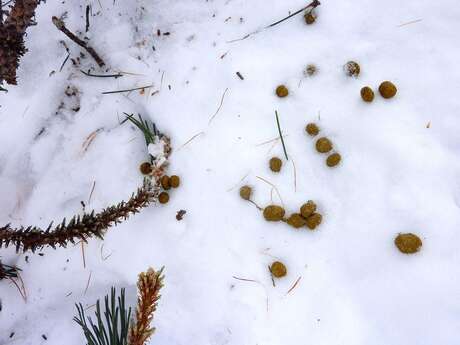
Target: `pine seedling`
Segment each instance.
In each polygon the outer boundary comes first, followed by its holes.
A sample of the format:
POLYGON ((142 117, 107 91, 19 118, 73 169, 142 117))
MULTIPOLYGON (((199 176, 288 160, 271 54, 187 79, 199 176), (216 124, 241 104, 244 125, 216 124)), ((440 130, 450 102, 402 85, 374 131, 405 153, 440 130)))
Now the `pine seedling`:
POLYGON ((12 278, 16 278, 18 277, 18 273, 20 270, 20 269, 14 266, 12 266, 4 264, 0 261, 0 280, 7 278, 12 279, 12 278))
POLYGON ((144 120, 140 114, 138 115, 139 119, 139 120, 135 118, 133 114, 129 114, 125 113, 126 119, 122 121, 122 124, 126 122, 126 121, 130 121, 132 123, 140 130, 141 130, 144 136, 146 143, 147 147, 150 144, 155 144, 156 142, 155 137, 156 137, 160 136, 160 132, 157 129, 155 124, 146 120, 144 120))
POLYGON ((85 316, 85 310, 82 304, 76 304, 78 315, 73 320, 82 328, 88 345, 128 345, 128 335, 131 312, 131 308, 126 309, 125 296, 125 289, 121 289, 119 297, 116 293, 116 289, 112 286, 110 296, 106 295, 104 299, 104 311, 102 314, 100 300, 97 301, 95 314, 96 318, 96 323, 89 317, 85 316))

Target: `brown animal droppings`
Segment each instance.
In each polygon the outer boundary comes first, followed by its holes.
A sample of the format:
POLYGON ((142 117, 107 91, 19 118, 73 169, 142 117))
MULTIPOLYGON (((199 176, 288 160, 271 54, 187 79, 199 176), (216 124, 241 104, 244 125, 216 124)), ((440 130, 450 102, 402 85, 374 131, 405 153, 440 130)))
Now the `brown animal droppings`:
POLYGON ((312 76, 317 73, 318 67, 317 69, 316 65, 312 64, 309 64, 306 66, 305 73, 307 76, 312 76))
POLYGON ((360 92, 361 96, 362 99, 366 102, 372 102, 374 98, 374 93, 372 89, 370 87, 366 86, 362 88, 360 92))
POLYGON ((388 81, 385 81, 381 83, 379 87, 379 92, 383 98, 387 99, 391 98, 395 96, 397 92, 397 88, 396 87, 392 82, 388 81))
POLYGON ((317 209, 317 205, 311 200, 309 200, 309 201, 301 206, 300 211, 301 215, 306 219, 310 217, 316 210, 317 209))
POLYGON ((263 210, 263 214, 264 218, 268 221, 279 221, 283 220, 285 213, 285 211, 283 207, 276 205, 269 205, 263 210))
POLYGON ((314 213, 309 217, 307 218, 306 223, 307 227, 312 230, 316 229, 316 227, 320 225, 322 221, 322 215, 318 213, 314 213))
POLYGON ((158 199, 160 203, 161 204, 165 204, 169 202, 169 194, 167 192, 163 192, 159 195, 158 199))
POLYGON ((408 254, 412 254, 418 252, 422 246, 422 242, 420 238, 416 235, 412 233, 403 233, 405 234, 400 234, 395 238, 394 242, 398 249, 403 253, 408 254))
POLYGON ((170 183, 170 179, 169 176, 166 175, 162 176, 162 177, 160 181, 161 185, 164 190, 169 190, 171 187, 170 183))
POLYGON ((344 66, 345 73, 349 76, 358 77, 360 73, 360 67, 358 63, 354 61, 348 61, 344 66))
POLYGON ((307 133, 311 136, 316 136, 319 132, 320 131, 318 126, 314 123, 308 123, 305 129, 307 133))
POLYGON ((300 228, 306 225, 306 221, 300 214, 296 213, 294 213, 288 218, 286 222, 291 226, 295 228, 300 228))
POLYGON ((316 143, 316 150, 321 153, 326 153, 330 151, 331 151, 333 146, 331 141, 327 138, 325 137, 321 137, 323 138, 319 138, 316 143))
POLYGON ((329 155, 326 161, 326 163, 328 167, 332 167, 336 166, 340 163, 341 159, 341 155, 338 153, 334 153, 330 155, 329 155))
POLYGON ((309 11, 305 13, 304 17, 306 24, 310 25, 314 23, 316 20, 316 15, 311 11, 309 11))
POLYGON ((270 267, 270 271, 273 276, 277 278, 280 278, 286 276, 287 272, 286 266, 282 263, 278 261, 274 261, 270 267))
POLYGON ((288 96, 289 92, 286 86, 284 85, 279 85, 276 89, 276 95, 281 98, 288 96))
POLYGON ((280 158, 276 157, 274 157, 270 159, 269 164, 270 169, 274 172, 280 172, 282 166, 282 162, 280 158))
POLYGON ((240 193, 240 197, 245 200, 250 200, 251 198, 252 192, 252 188, 246 185, 241 187, 239 193, 240 193))
POLYGON ((180 185, 180 180, 179 176, 175 175, 172 175, 170 178, 170 184, 172 188, 178 188, 180 185))
POLYGON ((139 167, 140 172, 144 175, 147 175, 151 173, 152 171, 152 165, 148 162, 143 162, 139 167))

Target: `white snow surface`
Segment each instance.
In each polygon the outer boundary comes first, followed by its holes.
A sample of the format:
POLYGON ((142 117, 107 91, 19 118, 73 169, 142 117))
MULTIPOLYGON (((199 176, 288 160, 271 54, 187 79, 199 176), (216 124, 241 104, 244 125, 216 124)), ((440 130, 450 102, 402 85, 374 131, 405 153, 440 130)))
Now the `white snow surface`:
MULTIPOLYGON (((120 125, 124 111, 150 118, 172 140, 169 173, 180 175, 182 182, 167 205, 153 205, 108 232, 104 241, 93 239, 85 247, 86 268, 80 245, 16 255, 14 248, 0 249, 2 263, 19 265, 27 293, 27 303, 8 280, 0 281, 0 344, 85 345, 82 331, 73 320, 76 302, 90 307, 113 286, 126 287, 130 302, 134 305, 137 275, 149 267, 165 267, 165 288, 153 323, 157 330, 150 343, 170 345, 279 345, 312 344, 318 345, 459 344, 460 335, 460 63, 460 8, 455 1, 353 1, 323 0, 315 25, 306 26, 301 15, 240 42, 228 43, 273 22, 306 5, 304 0, 269 1, 265 0, 142 0, 130 1, 48 1, 37 9, 37 26, 29 28, 26 43, 29 50, 18 70, 19 85, 0 95, 0 224, 47 226, 50 221, 83 213, 80 201, 86 202, 86 210, 103 208, 128 198, 143 181, 137 167, 148 155, 142 133, 129 123, 120 125), (254 200, 261 205, 280 202, 272 187, 257 176, 276 184, 288 212, 295 212, 305 200, 315 199, 325 220, 317 231, 294 230, 283 223, 267 223, 253 205, 238 198, 238 188, 247 183, 254 188, 254 200), (59 40, 65 41, 75 59, 82 50, 52 26, 51 16, 67 13, 66 25, 73 31, 85 31, 84 9, 90 3, 93 10, 88 38, 113 71, 130 72, 122 78, 89 78, 78 71, 97 65, 88 56, 78 68, 69 61, 58 71, 67 54, 59 40), (343 157, 341 166, 329 170, 303 128, 315 120, 343 157), (377 94, 372 104, 360 100, 359 89, 368 84, 376 90, 382 80, 391 80, 399 87, 397 97, 386 101, 377 94), (414 232, 423 239, 422 251, 412 256, 401 254, 392 242, 399 232, 414 232), (289 273, 273 285, 267 267, 276 259, 285 262, 289 273), (286 161, 280 141, 264 143, 278 136, 274 113, 278 109, 290 161, 286 161), (359 61, 363 73, 357 79, 346 77, 341 68, 349 59, 359 61), (284 159, 283 170, 276 175, 268 169, 268 160, 275 155, 284 159), (105 95, 101 92, 152 85, 147 91, 105 95), (286 83, 291 94, 282 100, 274 95, 276 85, 286 83), (307 78, 302 71, 309 62, 318 65, 318 74, 307 78), (63 94, 68 86, 78 89, 77 97, 63 94), (182 209, 187 211, 182 221, 176 221, 176 212, 182 209), (97 130, 89 146, 83 142, 97 130), (297 286, 287 293, 300 276, 297 286)), ((92 73, 107 73, 97 68, 92 73)))

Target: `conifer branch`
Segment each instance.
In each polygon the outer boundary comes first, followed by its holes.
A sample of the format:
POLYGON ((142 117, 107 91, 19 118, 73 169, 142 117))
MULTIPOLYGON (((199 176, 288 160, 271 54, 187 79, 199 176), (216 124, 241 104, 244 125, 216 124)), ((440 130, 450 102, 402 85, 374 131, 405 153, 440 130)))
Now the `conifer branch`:
POLYGON ((159 190, 158 186, 154 186, 147 184, 134 193, 128 201, 122 201, 115 206, 111 206, 98 213, 93 212, 85 214, 82 216, 75 216, 68 222, 64 219, 61 223, 53 228, 53 222, 45 230, 35 226, 12 228, 8 223, 5 227, 0 227, 0 247, 15 246, 18 253, 21 249, 24 251, 31 250, 33 252, 44 247, 49 246, 54 249, 58 246, 65 247, 70 243, 74 244, 78 239, 85 242, 92 237, 97 237, 102 239, 107 229, 122 222, 127 219, 130 215, 138 213, 143 208, 147 207, 151 202, 156 201, 159 190))
POLYGON ((131 215, 138 213, 140 210, 157 201, 160 190, 160 179, 164 175, 165 169, 168 163, 167 159, 171 151, 169 138, 161 134, 158 140, 163 141, 164 155, 153 162, 154 170, 151 175, 145 178, 143 186, 134 193, 128 201, 122 201, 116 205, 107 208, 98 213, 93 212, 75 216, 68 222, 64 219, 59 225, 53 227, 53 222, 45 229, 35 226, 13 228, 8 224, 0 228, 0 248, 10 246, 14 246, 17 252, 31 250, 33 252, 44 247, 50 246, 54 249, 59 246, 66 247, 69 243, 73 244, 77 241, 82 241, 86 242, 89 238, 96 237, 102 239, 107 229, 120 223, 127 219, 131 215))
POLYGON ((0 23, 0 84, 4 80, 9 84, 17 85, 16 71, 19 65, 20 58, 26 53, 27 49, 25 48, 24 39, 25 34, 28 27, 35 24, 33 20, 36 8, 43 0, 16 0, 5 20, 0 23))
POLYGON ((158 301, 161 297, 159 293, 160 290, 163 286, 163 268, 156 272, 154 269, 150 268, 146 272, 142 272, 139 276, 137 285, 138 287, 138 298, 136 312, 136 321, 131 324, 129 331, 129 345, 145 345, 149 338, 150 338, 156 329, 150 326, 157 307, 158 301))

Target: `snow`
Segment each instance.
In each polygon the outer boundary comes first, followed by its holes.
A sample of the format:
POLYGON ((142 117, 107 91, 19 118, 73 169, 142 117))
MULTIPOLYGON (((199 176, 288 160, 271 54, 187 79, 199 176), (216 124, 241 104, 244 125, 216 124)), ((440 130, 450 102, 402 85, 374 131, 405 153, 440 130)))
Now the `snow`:
POLYGON ((80 201, 97 210, 129 197, 143 181, 137 167, 149 155, 142 134, 131 124, 120 125, 124 112, 150 117, 172 141, 169 173, 181 176, 181 188, 172 191, 169 204, 152 206, 108 232, 104 241, 92 240, 84 248, 87 266, 83 266, 81 245, 56 250, 43 249, 43 257, 33 253, 16 254, 13 248, 0 249, 1 261, 20 266, 28 297, 26 304, 10 282, 1 281, 0 344, 84 344, 83 333, 72 320, 77 302, 89 306, 109 291, 110 286, 125 287, 134 304, 136 275, 150 267, 165 267, 166 283, 154 324, 157 329, 151 344, 258 344, 262 345, 321 344, 457 344, 460 336, 460 272, 458 244, 460 240, 460 124, 459 9, 454 1, 353 1, 323 0, 315 25, 306 26, 301 15, 240 42, 228 43, 275 21, 305 5, 305 1, 184 0, 126 1, 88 1, 94 10, 89 35, 91 43, 114 71, 130 72, 122 78, 89 78, 78 71, 96 65, 88 56, 77 69, 69 62, 59 71, 67 53, 59 41, 64 40, 75 58, 81 51, 51 24, 51 16, 67 12, 66 26, 73 31, 84 30, 84 2, 48 2, 38 7, 37 26, 28 29, 27 52, 18 71, 19 85, 0 95, 0 224, 47 226, 49 222, 83 212, 80 201), (325 220, 316 232, 296 231, 283 224, 266 223, 255 207, 239 198, 237 188, 246 183, 253 187, 255 201, 262 206, 270 203, 271 187, 257 176, 276 184, 289 214, 310 198, 316 201, 325 220), (316 121, 344 158, 340 166, 330 170, 303 129, 309 121, 316 121), (376 94, 374 102, 368 105, 359 98, 360 87, 368 85, 376 91, 381 80, 391 80, 399 87, 397 97, 386 101, 376 94), (399 232, 415 232, 423 239, 422 251, 409 257, 398 252, 392 241, 399 232), (275 259, 285 262, 289 274, 273 286, 267 267, 275 259), (274 112, 278 110, 290 160, 285 161, 281 143, 262 144, 278 136, 274 112), (359 62, 363 73, 356 79, 345 76, 341 66, 351 59, 359 62), (268 168, 268 161, 274 154, 284 159, 283 169, 275 176, 268 168), (136 92, 104 95, 100 92, 151 85, 144 93, 136 92), (290 89, 290 95, 281 100, 274 95, 275 86, 283 83, 290 89), (309 62, 318 65, 317 75, 305 78, 303 71, 309 62), (64 95, 67 86, 80 90, 74 97, 64 95), (182 222, 174 217, 181 208, 187 211, 182 222), (98 131, 88 147, 82 145, 93 132, 98 131), (287 293, 300 276, 297 286, 287 293))

